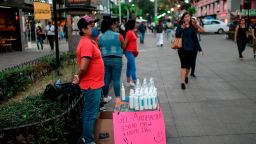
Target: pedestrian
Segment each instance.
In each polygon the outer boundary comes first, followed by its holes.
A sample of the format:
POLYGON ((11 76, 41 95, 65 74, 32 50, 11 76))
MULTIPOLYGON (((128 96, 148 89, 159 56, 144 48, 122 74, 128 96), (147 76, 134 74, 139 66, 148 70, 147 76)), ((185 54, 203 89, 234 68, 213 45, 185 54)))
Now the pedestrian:
POLYGON ((123 19, 122 22, 119 27, 119 32, 124 38, 125 34, 125 22, 126 24, 125 19, 123 19))
POLYGON ((170 19, 167 19, 166 27, 167 41, 171 41, 172 39, 172 35, 173 25, 170 19))
POLYGON ((129 86, 135 86, 136 80, 137 80, 136 73, 136 61, 135 59, 138 55, 138 50, 136 40, 137 42, 137 37, 134 30, 135 28, 135 20, 128 20, 126 26, 125 43, 126 47, 124 52, 127 59, 127 67, 126 72, 127 82, 129 86))
POLYGON ((253 40, 253 45, 254 43, 253 50, 253 57, 256 58, 256 23, 254 20, 252 27, 251 28, 251 32, 253 40))
POLYGON ((66 40, 67 43, 68 40, 68 29, 66 23, 65 23, 63 27, 64 36, 66 40))
POLYGON ((147 28, 146 27, 145 23, 143 22, 142 21, 140 25, 139 25, 140 39, 140 44, 144 44, 145 33, 147 28))
POLYGON ((118 104, 121 102, 120 97, 120 86, 122 67, 122 59, 124 43, 124 39, 122 35, 116 32, 114 32, 115 25, 113 21, 109 19, 106 19, 102 21, 101 26, 101 30, 102 34, 99 38, 99 45, 101 52, 103 58, 105 71, 104 82, 105 84, 103 88, 104 101, 107 102, 111 100, 112 99, 109 95, 108 97, 109 90, 109 86, 112 80, 113 82, 113 86, 116 99, 116 104, 118 104))
MULTIPOLYGON (((192 25, 196 33, 200 33, 205 31, 204 30, 202 26, 200 26, 196 20, 197 19, 193 17, 191 20, 192 21, 192 25)), ((196 78, 195 72, 196 60, 198 52, 195 53, 195 54, 193 63, 192 63, 190 75, 191 77, 196 78)), ((203 52, 200 46, 198 49, 198 50, 203 56, 203 52)), ((197 35, 198 37, 198 42, 199 40, 199 35, 197 35)), ((199 41, 198 43, 200 44, 199 41)))
POLYGON ((243 54, 243 52, 245 49, 248 38, 248 35, 246 26, 245 22, 246 23, 244 18, 243 17, 240 21, 239 25, 237 26, 235 30, 235 34, 234 39, 235 43, 237 43, 238 51, 240 60, 241 59, 243 59, 244 58, 242 52, 243 54))
POLYGON ((48 24, 45 28, 45 33, 46 31, 48 42, 49 40, 50 47, 53 52, 54 49, 54 41, 55 29, 54 24, 53 26, 51 22, 48 22, 48 24))
POLYGON ((104 63, 101 54, 100 50, 95 41, 91 39, 93 25, 94 19, 88 16, 84 16, 78 21, 77 25, 80 32, 81 38, 78 45, 76 50, 78 62, 78 74, 74 76, 73 83, 79 84, 83 96, 84 104, 82 115, 82 142, 86 144, 95 144, 93 134, 94 136, 94 126, 99 110, 102 88, 104 85, 104 63))
POLYGON ((157 46, 161 46, 162 48, 163 44, 163 32, 164 28, 161 20, 159 20, 158 24, 155 29, 156 29, 156 36, 157 42, 157 46))
POLYGON ((40 50, 39 45, 40 43, 41 47, 42 52, 43 50, 43 41, 45 38, 45 34, 44 34, 42 29, 41 26, 37 26, 36 32, 37 38, 37 46, 38 50, 40 50))
POLYGON ((181 74, 181 89, 186 89, 185 83, 188 84, 188 76, 193 63, 195 59, 195 53, 197 53, 200 48, 200 45, 198 39, 197 34, 194 28, 193 27, 190 14, 187 12, 185 12, 182 16, 180 21, 180 25, 177 27, 176 32, 176 37, 181 37, 182 39, 182 48, 178 50, 178 54, 180 59, 181 65, 180 76, 181 74))

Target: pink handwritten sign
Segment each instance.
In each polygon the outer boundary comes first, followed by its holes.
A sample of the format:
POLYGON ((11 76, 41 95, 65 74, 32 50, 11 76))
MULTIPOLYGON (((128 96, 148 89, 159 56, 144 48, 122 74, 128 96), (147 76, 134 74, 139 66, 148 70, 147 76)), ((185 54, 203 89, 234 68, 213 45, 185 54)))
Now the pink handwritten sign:
POLYGON ((164 118, 161 110, 157 110, 153 111, 131 112, 119 112, 121 113, 115 112, 113 115, 114 132, 114 136, 115 144, 166 144, 166 133, 165 129, 164 118))

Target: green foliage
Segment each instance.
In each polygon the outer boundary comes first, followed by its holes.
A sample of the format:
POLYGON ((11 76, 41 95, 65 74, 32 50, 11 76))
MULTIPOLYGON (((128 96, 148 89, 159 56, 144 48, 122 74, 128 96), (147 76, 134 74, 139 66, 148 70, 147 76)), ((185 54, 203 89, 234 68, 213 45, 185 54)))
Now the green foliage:
POLYGON ((196 12, 196 8, 192 6, 188 8, 188 11, 191 16, 193 16, 196 12))
MULTIPOLYGON (((37 64, 29 64, 19 67, 12 68, 2 72, 0 72, 0 101, 5 100, 3 99, 9 98, 13 96, 18 92, 24 90, 28 84, 32 82, 34 80, 43 76, 53 70, 57 68, 56 64, 56 60, 54 56, 46 56, 44 57, 39 59, 37 64)), ((76 55, 72 53, 63 53, 60 57, 61 64, 74 58, 76 55)))
POLYGON ((0 119, 1 123, 0 124, 0 128, 8 127, 12 127, 31 123, 41 121, 45 119, 50 118, 59 114, 63 112, 64 108, 60 103, 47 100, 42 98, 41 94, 36 95, 38 96, 30 96, 28 97, 24 100, 20 102, 12 102, 6 105, 0 106, 0 115, 1 115, 0 119))

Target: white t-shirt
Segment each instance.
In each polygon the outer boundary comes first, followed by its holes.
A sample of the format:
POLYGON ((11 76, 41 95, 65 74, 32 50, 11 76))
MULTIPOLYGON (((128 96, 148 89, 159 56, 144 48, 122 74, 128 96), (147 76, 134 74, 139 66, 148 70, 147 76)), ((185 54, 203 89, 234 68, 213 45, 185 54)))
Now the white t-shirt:
POLYGON ((49 35, 55 35, 54 31, 55 29, 54 25, 49 26, 51 25, 47 25, 45 28, 45 30, 48 36, 49 35))

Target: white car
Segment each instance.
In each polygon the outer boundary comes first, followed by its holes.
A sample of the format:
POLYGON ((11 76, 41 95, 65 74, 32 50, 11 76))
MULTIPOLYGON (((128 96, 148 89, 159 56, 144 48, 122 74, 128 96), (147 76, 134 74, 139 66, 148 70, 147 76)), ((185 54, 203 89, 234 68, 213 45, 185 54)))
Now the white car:
POLYGON ((204 24, 204 28, 205 32, 211 32, 218 33, 220 34, 228 31, 229 29, 227 25, 228 24, 226 24, 223 22, 219 20, 213 19, 204 19, 202 20, 204 24))

